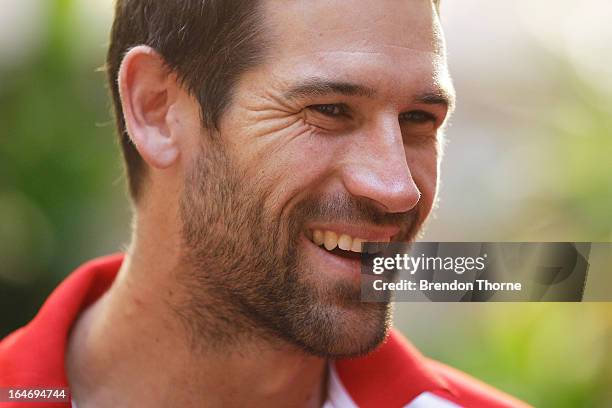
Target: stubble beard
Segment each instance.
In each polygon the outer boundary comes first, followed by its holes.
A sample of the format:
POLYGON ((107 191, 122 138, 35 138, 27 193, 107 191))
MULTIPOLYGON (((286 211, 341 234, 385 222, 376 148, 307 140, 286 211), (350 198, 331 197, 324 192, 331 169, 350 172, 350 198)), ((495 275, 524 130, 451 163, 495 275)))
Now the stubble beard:
MULTIPOLYGON (((185 180, 185 189, 180 202, 183 245, 183 266, 176 276, 186 295, 182 303, 170 305, 184 323, 194 348, 233 348, 243 346, 256 339, 274 343, 284 342, 312 355, 328 358, 352 357, 368 353, 383 341, 390 327, 391 313, 390 303, 364 303, 360 301, 360 288, 350 281, 323 287, 308 280, 316 275, 297 247, 306 221, 314 217, 328 217, 352 218, 357 212, 366 213, 368 219, 385 217, 363 203, 356 203, 346 197, 326 199, 310 197, 298 203, 284 222, 266 212, 265 192, 239 178, 237 169, 220 144, 201 152, 185 180)), ((403 214, 405 223, 414 219, 414 214, 403 214)))

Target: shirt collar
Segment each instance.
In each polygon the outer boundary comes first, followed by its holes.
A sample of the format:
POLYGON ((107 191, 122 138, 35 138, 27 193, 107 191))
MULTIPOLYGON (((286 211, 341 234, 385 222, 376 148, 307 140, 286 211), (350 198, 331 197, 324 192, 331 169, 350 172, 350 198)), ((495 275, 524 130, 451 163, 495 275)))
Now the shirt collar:
MULTIPOLYGON (((37 315, 29 324, 10 335, 0 343, 0 366, 6 369, 0 378, 6 384, 26 386, 40 384, 61 387, 68 387, 64 361, 69 333, 80 313, 99 298, 110 288, 123 262, 123 254, 116 254, 90 261, 79 268, 56 289, 47 300, 37 315), (28 370, 18 369, 28 366, 28 370)), ((424 392, 438 391, 454 393, 449 384, 429 368, 426 359, 397 331, 391 330, 390 335, 379 348, 364 357, 334 361, 335 372, 338 380, 358 407, 404 406, 424 392)))

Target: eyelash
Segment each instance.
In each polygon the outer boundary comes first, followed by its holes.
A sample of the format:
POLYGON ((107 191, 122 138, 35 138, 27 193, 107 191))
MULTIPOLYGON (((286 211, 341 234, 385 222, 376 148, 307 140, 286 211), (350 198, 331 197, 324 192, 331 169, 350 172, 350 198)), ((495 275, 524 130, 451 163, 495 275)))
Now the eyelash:
POLYGON ((333 117, 339 117, 348 115, 348 108, 343 104, 318 104, 316 105, 312 105, 308 107, 308 108, 316 111, 326 116, 333 117), (333 110, 337 110, 336 114, 333 110))
POLYGON ((416 111, 405 112, 400 114, 400 120, 401 122, 405 121, 414 123, 419 124, 430 122, 437 123, 437 117, 431 113, 421 110, 414 110, 416 111), (412 118, 406 118, 410 115, 413 116, 412 118), (413 115, 419 115, 416 119, 413 115))
MULTIPOLYGON (((348 116, 348 107, 343 104, 318 104, 309 106, 308 108, 317 111, 317 112, 329 117, 337 117, 348 116)), ((411 122, 421 124, 428 122, 436 122, 438 117, 428 112, 421 110, 414 110, 416 111, 404 112, 399 115, 399 120, 402 122, 411 122), (419 115, 415 118, 413 115, 419 115)))

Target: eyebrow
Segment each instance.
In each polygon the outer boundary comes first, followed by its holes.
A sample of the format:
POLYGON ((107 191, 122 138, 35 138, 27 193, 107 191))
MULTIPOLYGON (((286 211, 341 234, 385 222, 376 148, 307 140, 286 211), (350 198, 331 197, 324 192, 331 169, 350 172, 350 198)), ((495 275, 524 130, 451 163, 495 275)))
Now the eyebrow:
MULTIPOLYGON (((334 94, 353 96, 372 97, 376 95, 376 90, 366 86, 349 82, 339 81, 332 81, 316 78, 311 78, 292 87, 284 93, 285 99, 297 99, 311 97, 324 96, 334 94)), ((415 96, 411 102, 430 105, 441 105, 452 110, 455 104, 455 97, 453 91, 443 88, 436 88, 435 90, 422 93, 415 96)))
POLYGON ((455 97, 454 92, 445 88, 439 88, 432 92, 427 92, 417 95, 412 102, 430 105, 442 105, 450 110, 454 110, 455 104, 455 97))
POLYGON ((349 96, 357 96, 372 97, 377 93, 374 89, 361 85, 348 82, 338 81, 331 81, 314 78, 305 81, 305 82, 298 84, 291 88, 284 94, 287 99, 296 99, 308 97, 321 96, 332 94, 339 94, 349 96))

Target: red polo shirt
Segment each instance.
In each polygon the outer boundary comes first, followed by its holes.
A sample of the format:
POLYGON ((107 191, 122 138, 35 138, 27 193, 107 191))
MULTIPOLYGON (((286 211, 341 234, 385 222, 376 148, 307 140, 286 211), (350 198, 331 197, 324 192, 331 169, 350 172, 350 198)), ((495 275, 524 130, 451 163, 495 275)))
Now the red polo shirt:
MULTIPOLYGON (((329 404, 334 408, 355 407, 477 407, 498 408, 505 407, 527 407, 527 405, 488 386, 458 371, 424 357, 397 331, 393 331, 388 339, 375 351, 365 357, 335 361, 332 365, 336 387, 329 404)), ((37 315, 29 324, 6 337, 0 343, 0 387, 68 387, 64 361, 69 333, 79 314, 100 297, 111 286, 123 260, 123 255, 114 255, 94 260, 82 266, 69 276, 51 295, 44 304, 37 315)), ((65 408, 70 407, 70 403, 49 403, 33 404, 0 402, 0 407, 28 407, 65 408)))

